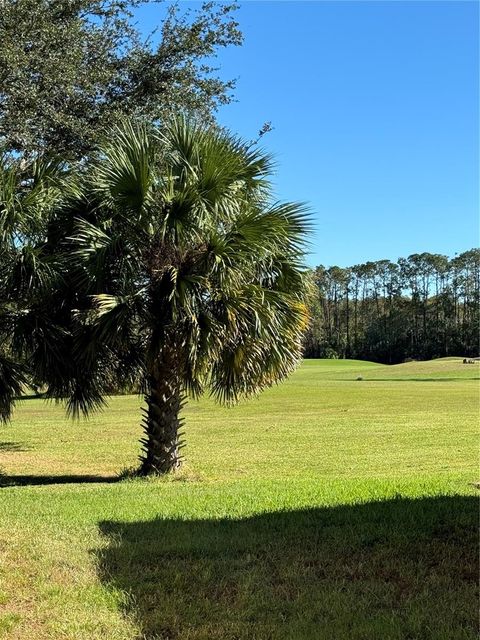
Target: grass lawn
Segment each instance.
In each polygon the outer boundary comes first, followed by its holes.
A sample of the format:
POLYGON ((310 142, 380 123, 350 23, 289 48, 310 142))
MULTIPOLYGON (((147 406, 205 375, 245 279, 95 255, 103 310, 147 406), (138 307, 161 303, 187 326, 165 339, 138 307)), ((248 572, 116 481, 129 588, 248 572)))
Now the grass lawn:
POLYGON ((181 474, 164 480, 118 480, 118 472, 136 464, 140 399, 130 396, 113 398, 107 411, 75 424, 66 419, 61 407, 30 398, 20 404, 10 425, 1 428, 0 443, 0 638, 15 640, 130 640, 142 638, 152 640, 466 640, 478 638, 477 594, 478 392, 479 364, 465 366, 459 358, 390 366, 354 361, 306 361, 289 381, 234 409, 220 408, 207 399, 187 406, 186 461, 181 474))

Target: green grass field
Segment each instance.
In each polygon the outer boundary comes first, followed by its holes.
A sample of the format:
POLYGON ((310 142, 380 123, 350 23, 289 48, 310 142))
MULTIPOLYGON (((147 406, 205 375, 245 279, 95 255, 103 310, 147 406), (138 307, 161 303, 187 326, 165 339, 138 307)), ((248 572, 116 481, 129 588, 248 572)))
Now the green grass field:
POLYGON ((66 420, 61 407, 26 398, 17 408, 12 424, 3 427, 0 436, 1 483, 0 504, 0 639, 129 640, 142 638, 152 640, 468 640, 478 637, 476 606, 477 565, 478 397, 479 364, 464 366, 459 358, 390 366, 354 361, 306 361, 289 381, 264 393, 260 398, 231 409, 220 408, 207 399, 187 406, 186 462, 180 474, 163 480, 118 480, 119 472, 136 464, 140 399, 131 396, 115 397, 106 411, 78 424, 66 420))

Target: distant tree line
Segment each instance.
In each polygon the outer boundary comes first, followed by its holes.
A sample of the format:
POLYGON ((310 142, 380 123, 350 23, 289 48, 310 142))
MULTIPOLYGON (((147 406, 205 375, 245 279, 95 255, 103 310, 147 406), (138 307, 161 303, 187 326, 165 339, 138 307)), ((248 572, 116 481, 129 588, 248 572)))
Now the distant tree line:
POLYGON ((411 255, 394 262, 383 260, 356 265, 348 268, 318 266, 312 273, 313 291, 310 306, 310 324, 304 339, 304 355, 308 358, 356 358, 388 363, 397 363, 409 359, 428 359, 452 355, 479 356, 480 347, 480 249, 471 249, 451 259, 444 255, 425 253, 411 255))

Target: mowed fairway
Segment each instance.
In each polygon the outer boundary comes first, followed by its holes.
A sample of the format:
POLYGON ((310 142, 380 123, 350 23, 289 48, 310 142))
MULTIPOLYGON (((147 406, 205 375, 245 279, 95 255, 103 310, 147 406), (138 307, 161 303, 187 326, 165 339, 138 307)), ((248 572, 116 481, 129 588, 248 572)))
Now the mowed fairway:
POLYGON ((117 640, 269 640, 457 640, 478 638, 476 606, 477 563, 478 397, 479 364, 465 366, 459 358, 390 366, 354 361, 306 361, 289 381, 264 393, 260 398, 230 409, 215 406, 209 399, 190 403, 186 410, 186 463, 181 473, 165 480, 118 480, 119 472, 136 464, 141 400, 133 396, 114 397, 106 411, 78 424, 67 420, 61 407, 28 398, 18 406, 12 424, 0 428, 0 456, 3 475, 0 496, 0 638, 16 639, 117 640))

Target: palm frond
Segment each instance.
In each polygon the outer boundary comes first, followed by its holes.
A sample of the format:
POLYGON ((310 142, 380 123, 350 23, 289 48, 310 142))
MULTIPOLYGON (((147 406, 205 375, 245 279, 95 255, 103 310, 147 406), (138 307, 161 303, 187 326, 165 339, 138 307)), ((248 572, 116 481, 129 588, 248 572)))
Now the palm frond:
POLYGON ((113 135, 104 141, 99 150, 99 155, 93 169, 91 177, 91 187, 106 205, 110 205, 111 212, 121 216, 135 224, 141 221, 145 209, 151 200, 154 177, 155 157, 155 145, 146 126, 129 121, 125 121, 114 128, 113 135))
POLYGON ((6 422, 11 418, 11 414, 16 400, 22 393, 27 385, 28 377, 25 367, 4 353, 0 353, 0 422, 6 422))

